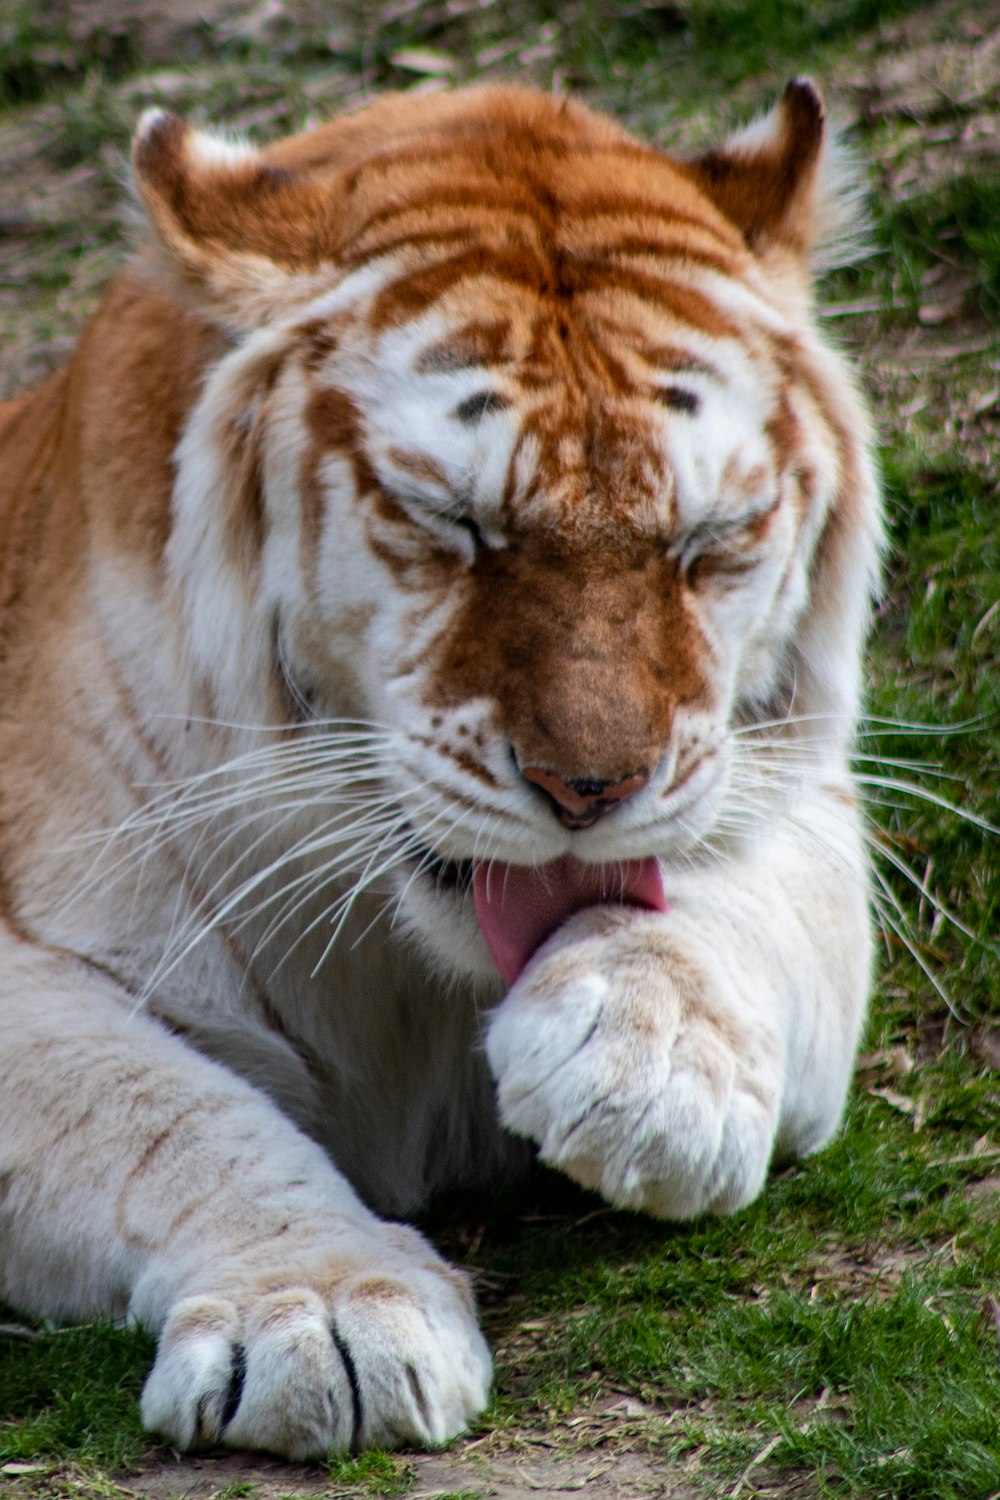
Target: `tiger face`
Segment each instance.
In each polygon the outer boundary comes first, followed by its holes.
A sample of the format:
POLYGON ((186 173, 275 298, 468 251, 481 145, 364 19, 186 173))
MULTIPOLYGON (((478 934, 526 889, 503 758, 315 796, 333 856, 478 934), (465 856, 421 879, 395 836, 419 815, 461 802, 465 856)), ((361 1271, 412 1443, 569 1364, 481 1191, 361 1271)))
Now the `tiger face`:
MULTIPOLYGON (((224 145, 160 114, 146 119, 135 150, 136 174, 158 238, 147 258, 236 335, 232 352, 215 367, 182 445, 170 563, 193 620, 205 622, 204 666, 221 701, 245 716, 249 680, 270 668, 245 648, 252 637, 275 644, 291 699, 320 722, 343 717, 383 728, 377 779, 411 841, 391 872, 403 916, 445 962, 473 974, 490 974, 490 885, 514 866, 548 871, 555 884, 620 876, 632 897, 652 903, 650 861, 677 859, 714 838, 747 831, 732 790, 746 772, 748 725, 823 720, 823 742, 842 746, 856 702, 857 647, 877 549, 864 421, 842 367, 814 330, 808 262, 826 213, 821 184, 822 107, 810 84, 794 83, 773 115, 719 152, 685 165, 641 145, 585 109, 512 88, 380 103, 363 114, 259 153, 224 145), (208 505, 212 488, 230 490, 229 506, 208 505)), ((767 814, 768 785, 759 783, 756 810, 767 814)))

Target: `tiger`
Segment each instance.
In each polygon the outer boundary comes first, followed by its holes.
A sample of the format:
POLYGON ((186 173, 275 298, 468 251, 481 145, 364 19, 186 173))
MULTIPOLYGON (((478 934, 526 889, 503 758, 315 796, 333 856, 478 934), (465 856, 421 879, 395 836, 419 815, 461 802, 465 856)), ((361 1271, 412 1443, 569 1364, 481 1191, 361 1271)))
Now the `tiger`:
POLYGON ((405 1221, 443 1189, 510 1183, 539 1159, 616 1207, 670 1220, 733 1212, 760 1194, 772 1162, 818 1150, 838 1129, 871 983, 867 860, 850 762, 882 529, 870 420, 855 373, 821 330, 813 283, 850 231, 857 194, 815 84, 795 78, 770 112, 698 156, 667 155, 582 103, 508 83, 391 96, 263 147, 153 109, 139 120, 131 152, 137 239, 63 369, 0 409, 0 1299, 39 1317, 129 1319, 157 1337, 141 1401, 143 1424, 181 1450, 214 1443, 301 1459, 369 1446, 437 1445, 467 1428, 488 1401, 492 1373, 468 1278, 405 1221))

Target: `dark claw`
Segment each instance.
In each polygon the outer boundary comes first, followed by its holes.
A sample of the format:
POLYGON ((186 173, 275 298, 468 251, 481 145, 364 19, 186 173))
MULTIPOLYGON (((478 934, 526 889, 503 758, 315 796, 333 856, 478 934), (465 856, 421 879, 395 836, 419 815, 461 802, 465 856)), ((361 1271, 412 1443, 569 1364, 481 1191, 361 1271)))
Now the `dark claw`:
POLYGON ((222 1428, 224 1429, 233 1419, 241 1402, 245 1382, 247 1362, 245 1347, 238 1342, 233 1348, 233 1366, 222 1416, 222 1428))
POLYGON ((353 1426, 351 1442, 351 1451, 357 1451, 360 1445, 363 1417, 363 1405, 361 1389, 353 1357, 348 1346, 339 1334, 335 1326, 331 1326, 332 1340, 343 1363, 350 1384, 353 1418, 353 1426))

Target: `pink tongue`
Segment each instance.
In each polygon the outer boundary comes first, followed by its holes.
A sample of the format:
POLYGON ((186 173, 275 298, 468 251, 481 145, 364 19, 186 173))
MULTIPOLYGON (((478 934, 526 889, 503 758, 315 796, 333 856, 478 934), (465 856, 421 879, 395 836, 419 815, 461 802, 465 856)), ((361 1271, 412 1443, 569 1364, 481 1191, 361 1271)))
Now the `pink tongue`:
POLYGON ((533 867, 477 862, 473 873, 473 890, 477 919, 495 963, 503 978, 513 985, 540 945, 575 912, 594 905, 627 904, 655 911, 668 910, 659 869, 653 858, 604 865, 584 863, 568 855, 541 867, 533 867))

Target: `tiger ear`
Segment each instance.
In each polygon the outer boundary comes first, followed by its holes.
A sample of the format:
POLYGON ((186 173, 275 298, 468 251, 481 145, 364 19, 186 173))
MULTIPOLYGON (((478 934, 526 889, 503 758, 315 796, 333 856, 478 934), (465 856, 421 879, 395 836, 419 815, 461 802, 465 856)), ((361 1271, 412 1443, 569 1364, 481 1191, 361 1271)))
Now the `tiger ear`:
POLYGON ((788 84, 780 101, 768 114, 729 139, 721 148, 714 149, 688 164, 699 187, 732 223, 740 229, 750 247, 759 254, 778 246, 805 258, 828 232, 828 214, 821 189, 826 119, 822 98, 810 79, 798 78, 788 84))
POLYGON ((145 258, 177 290, 182 289, 211 318, 238 331, 251 329, 294 307, 317 290, 317 270, 333 261, 337 242, 335 204, 330 189, 269 163, 264 154, 249 145, 196 129, 179 117, 157 109, 144 113, 132 142, 132 161, 135 184, 153 232, 145 258))

